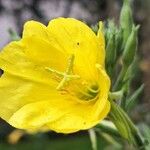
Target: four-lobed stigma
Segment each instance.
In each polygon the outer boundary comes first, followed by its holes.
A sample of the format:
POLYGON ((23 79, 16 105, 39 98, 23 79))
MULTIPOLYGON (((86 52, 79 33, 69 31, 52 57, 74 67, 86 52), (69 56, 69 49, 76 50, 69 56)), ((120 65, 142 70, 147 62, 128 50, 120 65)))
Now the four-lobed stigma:
POLYGON ((78 75, 74 75, 73 73, 73 69, 74 61, 75 57, 73 53, 72 56, 71 54, 68 60, 68 64, 65 72, 61 72, 53 69, 49 67, 46 67, 45 69, 51 72, 56 74, 57 75, 62 78, 62 79, 56 88, 58 90, 62 90, 63 88, 66 84, 67 83, 71 80, 74 79, 78 79, 81 77, 78 75))

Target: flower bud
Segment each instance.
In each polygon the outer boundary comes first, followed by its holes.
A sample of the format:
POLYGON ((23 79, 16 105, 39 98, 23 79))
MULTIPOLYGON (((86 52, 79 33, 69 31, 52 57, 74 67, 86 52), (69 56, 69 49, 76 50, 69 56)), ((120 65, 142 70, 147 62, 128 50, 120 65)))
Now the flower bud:
POLYGON ((109 39, 106 49, 106 64, 110 64, 109 65, 114 63, 116 58, 116 54, 115 41, 115 36, 116 35, 112 34, 109 39))
POLYGON ((132 29, 133 21, 132 13, 130 5, 130 0, 124 0, 123 5, 120 16, 120 24, 123 31, 123 48, 127 40, 129 35, 130 35, 132 29))
POLYGON ((108 74, 111 75, 113 67, 115 63, 116 59, 116 40, 115 42, 116 36, 115 38, 116 30, 117 30, 115 26, 113 21, 111 19, 108 23, 108 27, 106 37, 107 35, 107 39, 106 52, 106 65, 108 74))
POLYGON ((126 114, 124 110, 118 105, 111 100, 110 99, 111 107, 111 111, 109 115, 110 118, 115 125, 119 132, 121 136, 128 140, 131 143, 136 146, 141 148, 142 147, 145 145, 145 142, 143 138, 139 132, 139 131, 128 116, 126 114))
POLYGON ((131 64, 134 59, 135 53, 137 49, 137 34, 139 27, 139 25, 135 27, 133 24, 131 35, 130 33, 130 35, 125 46, 125 47, 122 58, 123 60, 123 64, 127 67, 131 64))
POLYGON ((122 29, 120 28, 121 29, 117 29, 115 37, 115 41, 116 45, 117 56, 121 56, 120 55, 122 52, 122 39, 123 41, 122 33, 122 29))
POLYGON ((106 22, 106 27, 104 29, 105 35, 106 45, 108 44, 110 37, 111 39, 112 33, 113 35, 116 29, 115 25, 113 20, 108 20, 107 24, 106 22))

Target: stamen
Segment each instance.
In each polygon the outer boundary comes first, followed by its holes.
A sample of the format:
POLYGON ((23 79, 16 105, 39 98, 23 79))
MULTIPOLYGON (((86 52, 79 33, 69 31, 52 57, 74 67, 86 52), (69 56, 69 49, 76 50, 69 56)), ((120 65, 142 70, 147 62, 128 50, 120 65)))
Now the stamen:
POLYGON ((88 90, 92 93, 96 93, 95 94, 99 92, 99 89, 95 90, 89 87, 88 86, 88 90))
POLYGON ((85 100, 93 99, 93 96, 87 92, 85 91, 79 91, 77 95, 80 99, 85 100))

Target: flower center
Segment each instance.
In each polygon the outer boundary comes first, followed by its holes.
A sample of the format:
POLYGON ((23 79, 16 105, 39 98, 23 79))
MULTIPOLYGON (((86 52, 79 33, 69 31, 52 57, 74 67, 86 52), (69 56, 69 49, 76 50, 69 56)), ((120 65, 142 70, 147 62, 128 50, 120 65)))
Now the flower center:
POLYGON ((66 91, 70 94, 78 97, 79 99, 84 100, 91 100, 93 99, 98 95, 99 91, 99 86, 95 84, 91 84, 89 85, 82 82, 82 80, 77 81, 73 82, 72 81, 76 79, 80 79, 80 76, 75 74, 73 74, 73 72, 74 58, 75 58, 73 54, 69 57, 68 64, 68 65, 65 72, 61 72, 53 69, 49 67, 44 68, 52 73, 53 73, 59 77, 59 81, 60 81, 57 87, 56 88, 57 90, 62 92, 62 93, 66 91), (71 82, 72 83, 68 85, 69 82, 71 82), (66 86, 67 84, 68 86, 66 86), (67 87, 69 86, 69 88, 67 87))

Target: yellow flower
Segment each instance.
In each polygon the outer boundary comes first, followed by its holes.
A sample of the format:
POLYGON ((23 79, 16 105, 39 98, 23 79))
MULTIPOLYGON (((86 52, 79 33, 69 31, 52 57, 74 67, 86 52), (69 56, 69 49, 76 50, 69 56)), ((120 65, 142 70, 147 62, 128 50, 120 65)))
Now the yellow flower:
POLYGON ((92 127, 105 118, 111 108, 107 98, 110 86, 110 81, 105 71, 104 63, 105 59, 104 37, 100 29, 97 36, 95 34, 87 25, 75 19, 69 18, 58 18, 51 21, 50 22, 47 27, 40 23, 34 21, 30 21, 25 24, 22 39, 19 41, 12 42, 5 47, 0 54, 0 67, 4 72, 0 79, 0 117, 7 121, 11 125, 17 128, 28 130, 51 130, 63 133, 69 133, 87 129, 92 127))

